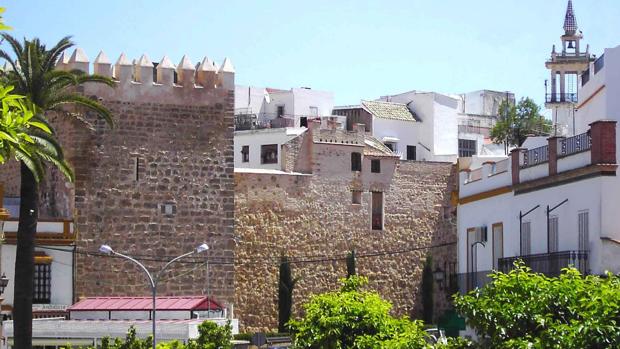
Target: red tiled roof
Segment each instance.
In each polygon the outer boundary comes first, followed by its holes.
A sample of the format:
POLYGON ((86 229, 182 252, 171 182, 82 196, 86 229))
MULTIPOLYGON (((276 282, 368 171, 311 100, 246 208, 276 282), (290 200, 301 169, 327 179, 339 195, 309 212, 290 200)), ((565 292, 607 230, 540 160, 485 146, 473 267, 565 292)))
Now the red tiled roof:
MULTIPOLYGON (((96 311, 94 310, 109 311, 119 310, 126 311, 139 311, 152 309, 152 297, 93 297, 84 299, 74 304, 67 309, 69 311, 96 311)), ((221 305, 203 296, 187 296, 185 297, 157 297, 156 304, 158 310, 185 310, 189 311, 194 310, 213 310, 222 309, 221 305)))

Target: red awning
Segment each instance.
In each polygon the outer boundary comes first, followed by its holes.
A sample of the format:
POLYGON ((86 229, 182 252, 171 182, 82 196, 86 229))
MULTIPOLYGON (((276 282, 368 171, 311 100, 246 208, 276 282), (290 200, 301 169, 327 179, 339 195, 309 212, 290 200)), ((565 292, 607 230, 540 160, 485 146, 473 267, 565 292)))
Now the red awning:
MULTIPOLYGON (((69 307, 67 311, 140 311, 152 309, 152 297, 93 297, 83 299, 69 307)), ((197 310, 221 310, 222 306, 214 301, 202 296, 187 296, 185 297, 157 297, 156 302, 156 306, 158 310, 194 311, 197 310)))

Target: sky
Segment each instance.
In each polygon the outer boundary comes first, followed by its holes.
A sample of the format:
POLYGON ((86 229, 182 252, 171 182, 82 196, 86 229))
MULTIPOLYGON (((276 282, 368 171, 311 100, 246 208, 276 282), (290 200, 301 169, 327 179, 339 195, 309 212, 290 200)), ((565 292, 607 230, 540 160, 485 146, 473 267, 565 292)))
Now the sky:
MULTIPOLYGON (((278 88, 305 87, 334 92, 336 105, 357 104, 361 100, 412 90, 431 91, 450 94, 485 89, 516 92, 517 98, 529 96, 542 105, 544 97, 544 82, 550 75, 544 65, 554 43, 559 46, 567 0, 394 0, 372 1, 350 0, 254 0, 178 0, 170 1, 148 0, 5 0, 5 22, 14 28, 11 34, 19 38, 38 37, 50 47, 65 35, 71 35, 78 46, 83 48, 91 60, 103 49, 113 62, 123 51, 131 58, 139 58, 144 52, 155 62, 167 55, 177 64, 186 53, 195 64, 207 56, 219 63, 227 56, 236 68, 236 84, 278 88)), ((620 0, 573 0, 578 25, 592 53, 600 55, 605 48, 620 45, 620 0)))

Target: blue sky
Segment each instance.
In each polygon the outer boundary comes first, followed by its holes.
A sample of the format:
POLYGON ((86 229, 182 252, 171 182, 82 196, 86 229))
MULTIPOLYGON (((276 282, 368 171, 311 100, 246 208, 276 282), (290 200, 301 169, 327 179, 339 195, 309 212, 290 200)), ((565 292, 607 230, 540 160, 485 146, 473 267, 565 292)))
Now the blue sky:
MULTIPOLYGON (((135 59, 146 52, 154 62, 166 54, 176 63, 187 53, 194 63, 206 55, 219 62, 228 56, 235 66, 237 84, 285 88, 305 86, 334 92, 337 104, 353 104, 382 95, 415 89, 457 93, 481 89, 508 90, 516 92, 517 96, 532 96, 539 104, 543 101, 544 81, 549 75, 544 65, 553 44, 559 42, 567 0, 397 0, 372 1, 338 0, 278 1, 222 0, 216 1, 94 0, 6 0, 2 5, 8 8, 4 20, 15 29, 11 33, 18 37, 39 37, 50 46, 64 35, 71 35, 92 60, 102 48, 113 61, 122 52, 135 59)), ((593 53, 600 54, 604 48, 620 45, 620 0, 574 0, 577 21, 593 53)))

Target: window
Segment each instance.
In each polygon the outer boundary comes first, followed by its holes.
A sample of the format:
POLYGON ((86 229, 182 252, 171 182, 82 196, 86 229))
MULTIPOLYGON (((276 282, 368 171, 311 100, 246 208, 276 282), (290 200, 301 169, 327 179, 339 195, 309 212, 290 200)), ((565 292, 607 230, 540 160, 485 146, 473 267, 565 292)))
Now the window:
POLYGON ((277 107, 277 112, 276 116, 279 117, 280 117, 284 116, 285 112, 284 105, 280 105, 278 106, 277 107))
POLYGON ((493 266, 494 270, 498 270, 499 265, 498 260, 504 257, 503 252, 503 223, 497 223, 492 225, 493 251, 493 266))
POLYGON ((459 157, 470 157, 476 154, 476 141, 474 140, 460 139, 458 141, 458 145, 459 157))
POLYGON ((559 232, 558 225, 559 223, 558 216, 553 216, 549 218, 549 239, 548 243, 549 245, 548 249, 550 253, 557 252, 558 252, 559 239, 558 232, 559 232))
POLYGON ((144 159, 139 157, 140 156, 136 156, 134 159, 133 164, 133 180, 137 182, 144 177, 145 167, 145 163, 144 159))
POLYGON ((278 148, 277 144, 271 144, 267 145, 262 145, 261 148, 261 164, 277 164, 278 162, 278 148))
POLYGON ((385 143, 383 144, 390 149, 392 151, 396 150, 395 149, 395 144, 390 142, 385 143))
POLYGON ((383 230, 383 192, 372 192, 372 223, 371 221, 372 230, 383 230))
POLYGON ((582 211, 578 213, 578 249, 581 251, 585 251, 589 250, 589 211, 582 211))
POLYGON ((307 129, 308 125, 308 118, 306 117, 300 117, 300 127, 306 127, 307 129))
POLYGON ((242 162, 245 163, 249 162, 249 145, 246 145, 242 146, 241 155, 242 153, 242 162))
POLYGON ((355 191, 352 191, 352 204, 361 204, 361 201, 362 191, 357 190, 353 190, 355 191))
POLYGON ((381 163, 379 159, 372 159, 371 162, 371 172, 374 173, 380 173, 381 171, 381 163))
POLYGON ((51 264, 47 263, 35 263, 34 284, 33 303, 38 304, 49 304, 51 300, 51 264))
POLYGON ((317 116, 319 115, 318 108, 319 107, 311 106, 309 108, 310 115, 313 116, 317 116))
POLYGON ((530 255, 531 253, 531 222, 522 222, 521 241, 521 255, 523 256, 530 255))
POLYGON ((407 146, 407 160, 416 160, 416 146, 408 145, 407 146))
POLYGON ((351 155, 351 171, 360 171, 362 170, 361 153, 356 152, 352 152, 351 155))

